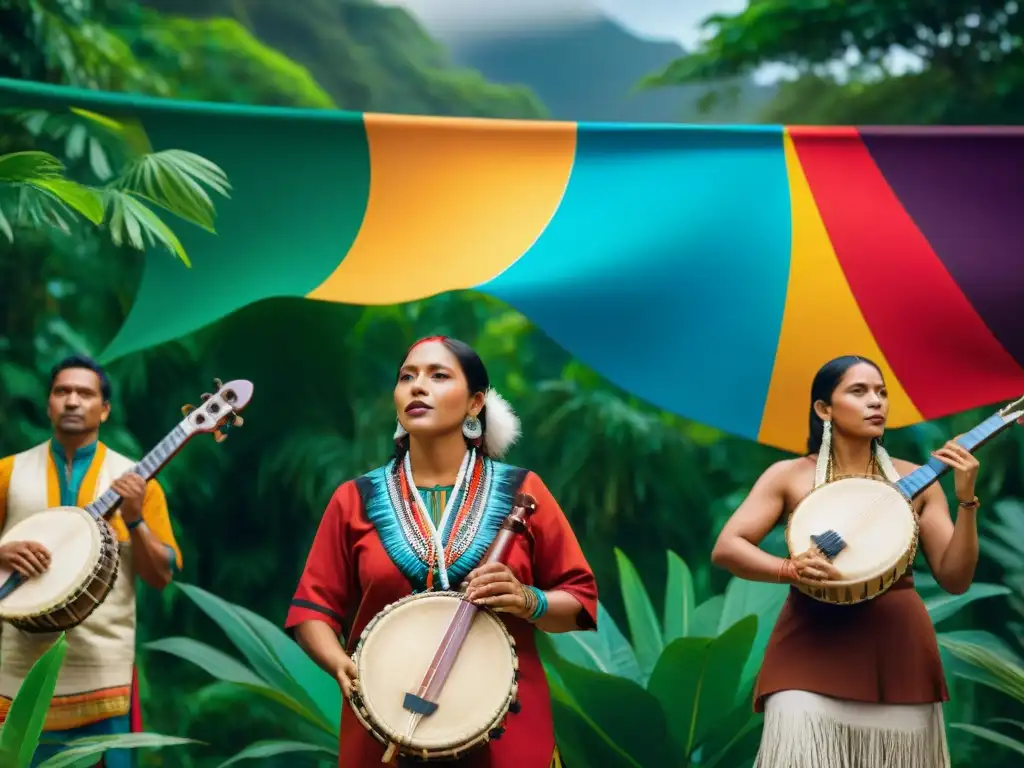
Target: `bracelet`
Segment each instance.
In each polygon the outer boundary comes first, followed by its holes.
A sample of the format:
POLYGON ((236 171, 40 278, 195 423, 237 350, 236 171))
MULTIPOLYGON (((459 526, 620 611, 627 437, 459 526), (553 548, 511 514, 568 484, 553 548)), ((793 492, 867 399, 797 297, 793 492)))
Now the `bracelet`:
POLYGON ((144 522, 144 520, 141 516, 140 518, 134 521, 128 522, 126 524, 127 529, 130 531, 134 530, 136 528, 144 522))
POLYGON ((974 496, 972 500, 967 502, 962 501, 958 501, 958 505, 960 508, 967 509, 975 510, 980 506, 980 502, 977 496, 974 496))
POLYGON ((777 582, 782 583, 782 577, 783 573, 790 561, 789 557, 782 560, 779 568, 777 576, 777 582))
POLYGON ((533 586, 525 586, 526 591, 533 596, 534 604, 533 609, 527 620, 531 622, 536 622, 546 614, 548 609, 548 600, 546 594, 541 590, 533 586))

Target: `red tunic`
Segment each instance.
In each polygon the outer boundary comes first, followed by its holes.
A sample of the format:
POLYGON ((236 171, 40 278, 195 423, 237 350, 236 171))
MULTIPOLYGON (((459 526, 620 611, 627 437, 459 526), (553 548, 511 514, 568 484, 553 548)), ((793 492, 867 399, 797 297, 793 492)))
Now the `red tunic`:
MULTIPOLYGON (((376 515, 381 514, 379 500, 368 499, 365 478, 341 485, 330 500, 314 540, 285 624, 289 629, 308 620, 322 620, 347 639, 346 648, 351 655, 366 624, 388 604, 412 593, 413 585, 393 559, 395 533, 390 524, 367 513, 368 500, 376 515), (378 526, 384 527, 383 541, 378 526)), ((594 575, 562 510, 540 478, 531 472, 518 471, 515 482, 538 502, 529 522, 529 535, 516 537, 505 562, 521 582, 545 590, 562 590, 572 595, 584 606, 578 621, 581 630, 596 627, 597 590, 594 575)), ((466 768, 548 768, 555 747, 548 684, 534 641, 535 629, 529 622, 501 615, 516 641, 520 667, 519 690, 521 713, 507 717, 505 734, 465 758, 466 768)), ((348 768, 380 767, 384 748, 360 724, 344 700, 339 747, 339 765, 348 768)), ((458 584, 456 572, 451 583, 458 584)))

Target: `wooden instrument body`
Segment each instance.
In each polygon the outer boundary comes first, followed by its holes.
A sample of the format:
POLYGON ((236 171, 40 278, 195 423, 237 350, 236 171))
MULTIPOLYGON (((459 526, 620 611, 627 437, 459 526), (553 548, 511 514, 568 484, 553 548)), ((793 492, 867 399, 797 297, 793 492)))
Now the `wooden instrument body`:
POLYGON ((437 701, 437 711, 422 720, 410 739, 403 734, 410 714, 402 705, 405 694, 416 689, 465 596, 461 593, 450 591, 413 594, 387 606, 365 627, 352 658, 358 672, 350 702, 357 719, 382 745, 396 745, 398 754, 424 761, 455 759, 496 737, 517 700, 518 659, 514 640, 504 623, 493 611, 479 606, 437 701))
POLYGON ((863 476, 845 476, 815 488, 799 503, 790 516, 786 528, 787 545, 792 558, 816 546, 810 537, 828 530, 839 531, 847 545, 832 562, 843 576, 842 580, 822 582, 816 585, 796 584, 799 591, 821 602, 842 605, 851 605, 875 598, 884 593, 910 569, 916 556, 919 536, 918 517, 911 500, 893 484, 878 478, 863 476))
MULTIPOLYGON (((0 546, 16 541, 34 541, 43 545, 51 554, 51 567, 42 574, 27 580, 17 589, 0 599, 0 619, 24 631, 37 634, 70 630, 86 619, 105 601, 119 576, 120 550, 114 531, 105 519, 96 517, 80 507, 54 507, 32 515, 8 530, 0 540, 0 546)), ((13 573, 8 569, 0 568, 0 582, 5 580, 13 573)))

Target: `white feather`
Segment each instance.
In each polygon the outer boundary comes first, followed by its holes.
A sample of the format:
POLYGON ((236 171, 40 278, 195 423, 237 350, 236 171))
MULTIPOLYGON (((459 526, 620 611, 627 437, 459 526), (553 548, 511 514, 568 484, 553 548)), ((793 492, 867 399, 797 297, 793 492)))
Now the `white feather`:
POLYGON ((483 445, 484 451, 488 456, 498 459, 502 458, 508 450, 521 436, 521 423, 512 408, 506 400, 491 387, 485 394, 486 427, 483 437, 483 445))

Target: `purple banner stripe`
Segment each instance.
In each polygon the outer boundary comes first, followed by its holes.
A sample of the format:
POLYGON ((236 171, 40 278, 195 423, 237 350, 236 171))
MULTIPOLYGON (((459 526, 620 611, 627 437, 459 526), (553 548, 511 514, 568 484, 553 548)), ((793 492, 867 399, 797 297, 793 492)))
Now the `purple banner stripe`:
POLYGON ((864 143, 894 191, 956 283, 1004 348, 1024 367, 1024 207, 1024 127, 980 127, 929 129, 902 127, 873 127, 859 129, 864 143))

